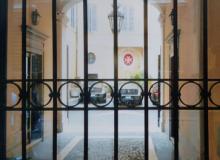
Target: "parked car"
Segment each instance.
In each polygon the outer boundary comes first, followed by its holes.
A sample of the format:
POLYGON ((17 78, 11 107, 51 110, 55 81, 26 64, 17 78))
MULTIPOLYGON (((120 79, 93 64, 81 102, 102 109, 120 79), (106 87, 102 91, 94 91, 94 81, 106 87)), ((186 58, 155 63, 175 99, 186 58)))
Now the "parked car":
POLYGON ((102 89, 104 88, 93 87, 91 91, 90 100, 94 103, 99 104, 106 103, 107 100, 106 99, 107 95, 106 97, 106 92, 102 89))
POLYGON ((78 102, 82 102, 83 98, 80 94, 82 93, 80 91, 75 89, 71 89, 70 92, 69 106, 70 105, 77 104, 78 102))
POLYGON ((142 104, 141 97, 142 99, 141 95, 138 95, 138 89, 121 89, 121 97, 119 103, 120 104, 132 106, 140 105, 142 104))

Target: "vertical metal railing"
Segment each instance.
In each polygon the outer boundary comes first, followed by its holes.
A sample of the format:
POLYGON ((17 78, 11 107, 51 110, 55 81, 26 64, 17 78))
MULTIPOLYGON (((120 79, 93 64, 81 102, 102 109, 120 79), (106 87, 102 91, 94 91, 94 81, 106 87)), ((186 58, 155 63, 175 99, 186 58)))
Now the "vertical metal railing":
POLYGON ((174 35, 174 39, 173 43, 174 47, 173 66, 173 72, 172 74, 174 75, 172 80, 173 82, 173 92, 172 90, 173 107, 174 112, 172 120, 174 121, 174 159, 177 160, 179 159, 179 91, 179 62, 178 37, 178 0, 173 0, 173 16, 174 24, 173 29, 174 35))
POLYGON ((205 160, 209 160, 209 124, 209 119, 208 100, 209 102, 208 93, 209 90, 208 85, 208 0, 203 0, 203 81, 204 95, 203 93, 204 101, 204 129, 203 127, 204 131, 204 156, 205 154, 204 158, 205 160))
POLYGON ((26 47, 26 33, 27 31, 26 26, 27 20, 26 22, 27 16, 27 2, 26 0, 22 0, 22 94, 21 92, 22 100, 22 125, 21 123, 22 129, 22 159, 25 160, 26 160, 26 106, 27 100, 26 95, 27 91, 26 82, 26 54, 27 56, 26 47))
POLYGON ((148 125, 149 111, 148 107, 149 109, 148 92, 149 87, 148 84, 148 78, 149 80, 148 73, 148 0, 144 0, 144 7, 143 5, 144 11, 144 96, 145 94, 144 99, 144 134, 145 154, 144 153, 145 160, 148 160, 149 156, 149 127, 148 125))
POLYGON ((113 21, 114 29, 113 36, 114 54, 114 94, 115 92, 114 97, 114 159, 117 160, 118 160, 118 148, 119 150, 118 143, 118 109, 118 21, 117 17, 118 13, 118 8, 117 4, 118 2, 117 0, 113 0, 113 11, 114 23, 113 21))
POLYGON ((52 41, 53 47, 53 56, 52 60, 53 64, 53 95, 52 93, 53 101, 53 108, 52 106, 53 112, 53 159, 56 160, 57 158, 57 119, 57 107, 58 109, 57 99, 58 95, 57 90, 57 74, 58 76, 57 71, 58 71, 57 68, 58 63, 57 58, 57 13, 57 4, 56 0, 52 0, 52 35, 53 37, 52 41))
POLYGON ((7 0, 4 0, 0 1, 0 159, 4 160, 5 159, 6 159, 6 117, 6 88, 7 70, 7 0))
POLYGON ((83 32, 84 40, 84 160, 88 160, 88 140, 89 142, 88 135, 88 106, 89 100, 88 83, 88 2, 87 0, 83 0, 83 14, 84 20, 83 18, 84 30, 84 34, 83 32))

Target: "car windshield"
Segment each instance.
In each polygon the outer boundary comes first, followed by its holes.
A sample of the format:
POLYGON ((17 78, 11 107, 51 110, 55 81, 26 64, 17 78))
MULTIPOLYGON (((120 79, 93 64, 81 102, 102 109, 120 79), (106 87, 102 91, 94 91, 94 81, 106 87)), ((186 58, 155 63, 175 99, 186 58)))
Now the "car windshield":
POLYGON ((122 89, 121 92, 121 94, 132 95, 134 94, 138 94, 138 89, 122 89))
POLYGON ((91 91, 93 93, 101 93, 102 92, 102 88, 94 87, 93 87, 91 91))

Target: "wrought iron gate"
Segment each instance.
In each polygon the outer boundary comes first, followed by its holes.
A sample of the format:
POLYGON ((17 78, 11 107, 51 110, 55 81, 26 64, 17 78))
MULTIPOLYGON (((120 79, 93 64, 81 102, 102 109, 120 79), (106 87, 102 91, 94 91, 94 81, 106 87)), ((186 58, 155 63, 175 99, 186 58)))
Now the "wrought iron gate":
POLYGON ((148 123, 149 111, 154 110, 172 110, 174 146, 174 159, 179 159, 179 110, 196 110, 203 111, 204 142, 204 151, 203 155, 205 160, 209 160, 209 140, 208 111, 220 109, 214 106, 219 106, 212 98, 212 89, 220 82, 216 79, 208 80, 208 53, 207 12, 207 0, 203 0, 203 57, 203 77, 199 79, 180 79, 178 75, 179 74, 178 67, 179 63, 178 50, 178 0, 173 0, 173 44, 174 48, 173 65, 174 66, 172 72, 174 76, 170 79, 153 79, 148 76, 148 8, 148 0, 144 0, 144 75, 144 79, 120 79, 118 76, 118 47, 117 0, 113 0, 114 26, 114 77, 111 79, 90 79, 88 71, 88 33, 87 0, 83 0, 84 26, 84 79, 59 79, 57 70, 58 66, 57 47, 57 24, 56 0, 52 0, 53 59, 53 75, 52 79, 30 79, 26 77, 26 64, 27 50, 26 45, 27 41, 26 10, 27 0, 22 0, 22 79, 7 79, 7 0, 1 0, 0 5, 0 93, 0 154, 0 159, 6 159, 6 113, 11 111, 22 112, 22 159, 25 160, 27 154, 26 150, 27 138, 26 120, 27 122, 26 111, 53 111, 53 159, 57 159, 57 115, 58 111, 84 111, 84 159, 88 160, 88 112, 92 110, 103 111, 109 110, 114 111, 114 159, 118 159, 119 140, 118 127, 119 110, 140 110, 144 111, 144 134, 145 136, 144 141, 145 147, 144 151, 145 159, 148 159, 149 153, 149 130, 148 123), (152 86, 162 84, 167 85, 171 92, 171 97, 170 101, 163 105, 159 104, 153 107, 149 105, 149 100, 154 101, 152 93, 152 86), (200 89, 200 98, 198 102, 194 104, 186 104, 181 98, 181 89, 188 84, 192 84, 196 86, 200 89), (80 91, 77 102, 72 105, 66 104, 62 101, 61 94, 62 87, 72 84, 80 91), (48 101, 43 104, 38 104, 34 102, 32 98, 33 94, 32 91, 36 85, 41 85, 45 87, 49 90, 48 101), (100 83, 108 87, 110 91, 110 98, 103 106, 99 102, 105 98, 105 95, 96 95, 93 97, 92 93, 96 85, 100 83), (130 84, 136 85, 141 90, 138 96, 135 100, 129 101, 124 94, 123 87, 130 84), (9 85, 17 88, 19 92, 19 99, 13 104, 8 106, 6 102, 7 94, 7 88, 9 85), (145 107, 136 108, 134 107, 143 102, 145 107), (83 108, 75 107, 81 103, 85 104, 83 108), (114 103, 114 107, 106 107, 109 103, 114 103), (50 103, 54 104, 52 108, 45 107, 50 103), (91 102, 96 107, 88 107, 91 102), (17 104, 21 104, 22 108, 16 108, 17 104), (59 103, 66 107, 58 108, 59 103), (209 82, 213 82, 211 87, 207 86, 209 82), (119 104, 125 105, 125 108, 120 108, 119 104), (149 87, 149 82, 154 83, 149 87), (185 107, 180 106, 180 101, 185 107), (210 101, 213 107, 209 106, 210 101), (83 82, 83 86, 78 83, 83 82))

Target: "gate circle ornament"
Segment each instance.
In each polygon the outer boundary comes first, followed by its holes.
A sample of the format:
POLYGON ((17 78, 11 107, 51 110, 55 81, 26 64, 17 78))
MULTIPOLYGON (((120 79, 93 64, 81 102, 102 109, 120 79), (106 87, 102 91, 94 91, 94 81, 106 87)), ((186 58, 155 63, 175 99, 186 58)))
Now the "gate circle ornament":
POLYGON ((95 106, 99 108, 103 108, 110 104, 112 102, 113 98, 113 89, 111 85, 109 83, 101 81, 98 81, 91 85, 91 87, 89 89, 89 98, 91 103, 95 106), (103 85, 100 87, 94 87, 98 85, 103 85))
POLYGON ((219 104, 213 100, 213 96, 212 98, 213 93, 212 93, 214 89, 217 85, 220 85, 220 84, 219 80, 218 82, 216 82, 210 87, 208 95, 211 102, 213 104, 218 107, 220 107, 220 104, 219 104))
POLYGON ((126 105, 128 107, 132 108, 142 104, 143 97, 144 93, 144 91, 142 87, 138 82, 130 81, 125 83, 120 87, 119 92, 119 103, 123 104, 121 105, 126 105), (131 84, 135 85, 138 89, 123 89, 128 85, 130 85, 131 84), (140 94, 137 93, 141 92, 140 93, 140 94))
POLYGON ((58 99, 61 104, 67 108, 73 108, 77 106, 77 105, 83 101, 83 91, 80 85, 77 83, 73 81, 69 81, 64 83, 59 87, 58 91, 58 95, 59 93, 58 99), (75 87, 73 87, 69 90, 67 91, 68 93, 68 95, 66 95, 71 97, 69 98, 76 99, 77 99, 75 103, 71 104, 65 104, 65 102, 63 102, 62 97, 61 99, 62 91, 63 87, 67 86, 66 87, 70 84, 75 87), (76 89, 78 88, 78 93, 76 89))
MULTIPOLYGON (((14 101, 11 105, 7 105, 8 108, 13 108, 17 106, 20 102, 22 98, 21 93, 22 93, 22 89, 21 88, 17 83, 13 82, 7 82, 6 87, 7 88, 10 86, 8 85, 14 86, 18 91, 18 98, 12 95, 10 96, 6 96, 9 97, 13 96, 12 97, 12 100, 10 101, 14 101)), ((7 89, 7 93, 8 95, 8 91, 7 89)), ((8 103, 7 101, 6 103, 8 103)))
POLYGON ((194 81, 190 81, 183 83, 180 88, 179 91, 179 99, 182 104, 188 107, 196 107, 198 105, 202 102, 202 94, 203 90, 200 84, 194 81), (182 94, 181 93, 184 87, 187 87, 185 86, 189 85, 192 84, 196 86, 197 86, 200 91, 200 97, 198 101, 197 101, 193 104, 188 104, 185 102, 184 101, 182 97, 181 96, 182 94))
POLYGON ((163 81, 156 81, 158 82, 154 82, 149 89, 149 90, 148 94, 151 101, 151 102, 157 106, 164 107, 168 105, 172 102, 172 97, 168 100, 169 101, 164 103, 166 104, 160 104, 160 91, 158 86, 160 86, 162 84, 167 86, 168 88, 169 86, 169 90, 172 90, 172 86, 167 82, 163 81), (156 91, 155 89, 156 87, 156 91))
MULTIPOLYGON (((34 107, 39 107, 39 108, 47 106, 51 101, 52 100, 52 96, 51 95, 53 92, 49 84, 46 83, 42 81, 38 82, 33 82, 28 88, 28 95, 31 97, 27 99, 29 99, 29 103, 34 107), (40 102, 36 104, 36 102, 34 102, 37 98, 39 101, 39 97, 36 96, 41 96, 36 94, 38 94, 37 92, 33 93, 32 90, 33 89, 35 89, 33 88, 37 86, 35 85, 41 85, 47 88, 48 88, 49 91, 48 96, 49 97, 48 101, 47 101, 44 103, 40 102), (32 100, 35 99, 34 101, 32 100), (36 95, 33 95, 34 94, 36 95)), ((40 100, 43 101, 43 99, 40 100)))

